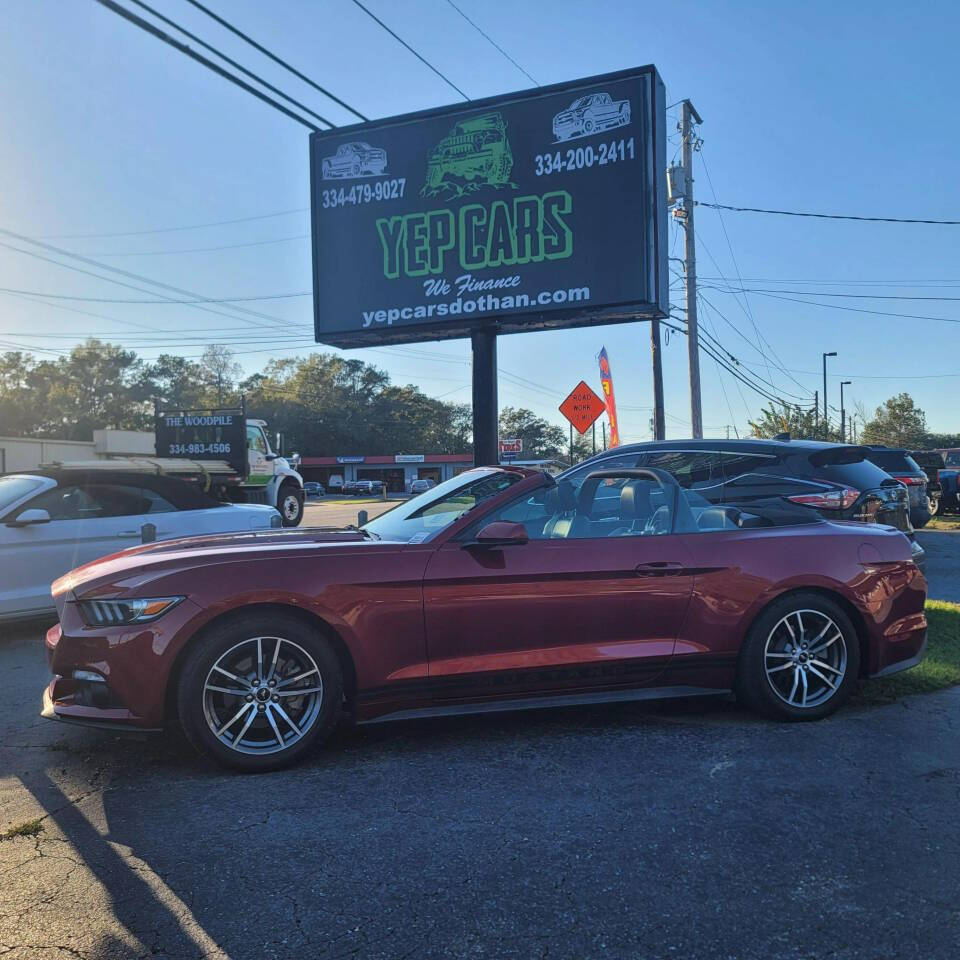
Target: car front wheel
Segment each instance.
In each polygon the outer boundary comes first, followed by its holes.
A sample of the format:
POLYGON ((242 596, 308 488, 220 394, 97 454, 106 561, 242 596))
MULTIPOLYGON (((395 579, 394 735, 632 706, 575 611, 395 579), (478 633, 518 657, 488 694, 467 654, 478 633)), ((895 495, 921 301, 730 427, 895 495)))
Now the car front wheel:
POLYGON ((244 619, 236 618, 212 630, 198 642, 184 666, 177 691, 178 716, 186 737, 198 751, 222 765, 246 772, 265 772, 292 764, 327 737, 338 719, 343 691, 342 671, 336 654, 322 636, 294 617, 256 614, 244 619))
POLYGON ((741 648, 738 660, 736 691, 739 699, 748 706, 777 719, 794 721, 819 719, 827 716, 840 707, 849 696, 859 672, 859 646, 855 630, 844 610, 828 597, 810 593, 796 593, 774 602, 761 614, 751 628, 741 648))
POLYGON ((928 507, 928 511, 931 517, 937 514, 939 507, 939 497, 931 497, 933 496, 927 498, 928 507))

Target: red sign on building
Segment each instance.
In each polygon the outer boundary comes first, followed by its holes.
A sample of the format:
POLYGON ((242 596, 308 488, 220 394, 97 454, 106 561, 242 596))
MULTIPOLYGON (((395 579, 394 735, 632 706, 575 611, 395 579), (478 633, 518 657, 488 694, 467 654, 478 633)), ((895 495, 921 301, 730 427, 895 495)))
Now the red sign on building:
POLYGON ((606 408, 605 402, 589 387, 585 381, 581 381, 560 405, 559 410, 578 431, 582 436, 606 408))

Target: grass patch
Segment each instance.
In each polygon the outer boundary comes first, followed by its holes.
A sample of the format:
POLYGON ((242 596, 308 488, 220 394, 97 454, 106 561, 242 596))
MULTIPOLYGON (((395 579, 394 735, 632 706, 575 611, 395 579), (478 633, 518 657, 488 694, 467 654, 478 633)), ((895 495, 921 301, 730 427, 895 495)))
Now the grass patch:
POLYGON ((927 525, 923 529, 943 530, 952 531, 960 531, 960 515, 938 515, 931 518, 927 525))
POLYGON ((43 829, 42 819, 38 818, 13 826, 0 835, 0 841, 22 836, 37 836, 43 829))
POLYGON ((960 605, 941 601, 927 601, 926 612, 928 623, 928 639, 925 658, 919 665, 905 672, 886 678, 864 682, 854 694, 852 700, 860 704, 884 704, 897 701, 908 695, 931 692, 960 684, 960 605))

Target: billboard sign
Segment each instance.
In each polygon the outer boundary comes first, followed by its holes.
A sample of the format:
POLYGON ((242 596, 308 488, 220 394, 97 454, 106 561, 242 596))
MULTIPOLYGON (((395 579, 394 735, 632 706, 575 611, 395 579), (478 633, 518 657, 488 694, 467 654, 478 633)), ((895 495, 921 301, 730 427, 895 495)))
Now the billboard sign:
POLYGON ((522 453, 523 445, 522 438, 514 438, 510 439, 501 439, 499 442, 499 452, 501 461, 506 460, 513 460, 522 453))
POLYGON ((480 325, 505 333, 667 316, 664 86, 654 67, 648 66, 518 93, 310 134, 315 340, 345 348, 466 336, 480 325))
POLYGON ((245 477, 248 471, 246 424, 245 414, 242 408, 230 409, 179 410, 157 411, 155 418, 155 446, 157 458, 179 458, 200 461, 226 461, 234 471, 245 477))

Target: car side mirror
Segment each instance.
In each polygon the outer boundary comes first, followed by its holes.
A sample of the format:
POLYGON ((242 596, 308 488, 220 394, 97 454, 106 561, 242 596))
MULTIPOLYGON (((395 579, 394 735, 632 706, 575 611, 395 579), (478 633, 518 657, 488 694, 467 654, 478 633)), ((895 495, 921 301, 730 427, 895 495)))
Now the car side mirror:
POLYGON ((526 544, 529 539, 525 526, 521 523, 502 521, 496 521, 488 524, 480 529, 471 545, 482 547, 493 547, 526 544))
POLYGON ((47 510, 43 509, 33 508, 21 512, 15 519, 8 521, 7 525, 13 527, 22 527, 31 525, 49 523, 51 518, 47 510))

